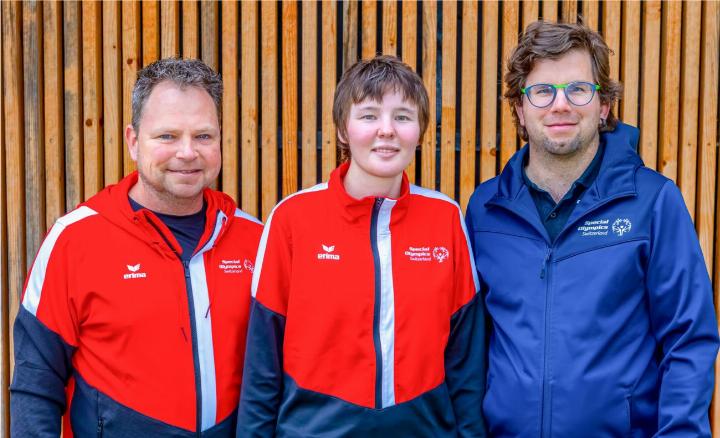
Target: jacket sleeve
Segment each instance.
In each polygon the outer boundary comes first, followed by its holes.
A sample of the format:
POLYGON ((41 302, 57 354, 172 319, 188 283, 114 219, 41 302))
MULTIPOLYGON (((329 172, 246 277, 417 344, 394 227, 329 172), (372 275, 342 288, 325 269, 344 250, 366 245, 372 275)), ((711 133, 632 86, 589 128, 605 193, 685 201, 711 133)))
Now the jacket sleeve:
POLYGON ((68 289, 68 255, 61 235, 64 225, 56 223, 44 241, 32 266, 26 283, 20 308, 14 323, 14 344, 15 364, 13 378, 10 389, 11 437, 59 437, 61 428, 61 418, 66 408, 66 396, 65 387, 72 372, 71 361, 77 338, 76 320, 68 289))
POLYGON ((461 214, 458 208, 454 237, 454 261, 455 265, 454 282, 454 312, 451 318, 450 331, 445 354, 445 365, 446 383, 450 394, 458 428, 458 437, 485 437, 486 433, 482 411, 482 402, 484 397, 486 376, 484 305, 482 297, 478 292, 479 286, 469 239, 461 214))
POLYGON ((290 276, 291 252, 291 238, 276 208, 265 226, 258 250, 252 285, 252 297, 241 392, 238 414, 236 437, 258 437, 267 438, 275 435, 278 412, 283 390, 283 345, 290 276))
POLYGON ((651 236, 651 247, 646 276, 651 322, 658 344, 660 354, 659 371, 660 378, 659 397, 658 436, 683 436, 710 437, 708 411, 714 383, 714 365, 718 349, 718 331, 713 302, 712 289, 694 227, 679 190, 672 182, 667 182, 660 191, 654 206, 651 236))

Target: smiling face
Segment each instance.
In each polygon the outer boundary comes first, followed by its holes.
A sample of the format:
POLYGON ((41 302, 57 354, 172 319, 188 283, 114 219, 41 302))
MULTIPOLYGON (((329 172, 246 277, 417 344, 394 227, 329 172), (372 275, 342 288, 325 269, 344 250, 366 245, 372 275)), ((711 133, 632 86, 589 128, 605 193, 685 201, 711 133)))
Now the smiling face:
POLYGON ((391 187, 390 191, 383 195, 393 197, 398 195, 403 172, 413 159, 420 137, 420 127, 417 106, 403 98, 403 94, 391 89, 383 95, 381 103, 369 98, 351 106, 346 125, 346 137, 339 133, 340 139, 350 147, 350 166, 345 179, 347 184, 357 187, 391 187))
MULTIPOLYGON (((526 128, 531 148, 555 155, 572 155, 586 149, 599 140, 598 129, 601 118, 607 118, 610 105, 601 103, 597 92, 588 105, 576 106, 568 102, 563 91, 559 89, 554 101, 550 106, 543 108, 534 107, 525 96, 516 107, 520 125, 526 128)), ((595 83, 590 56, 585 50, 572 50, 557 59, 542 59, 537 61, 525 82, 526 87, 539 83, 556 84, 580 81, 595 83)))
POLYGON ((137 133, 130 124, 126 129, 125 134, 131 157, 137 164, 139 175, 138 183, 131 189, 130 196, 145 207, 156 212, 180 215, 193 214, 202 208, 202 192, 218 175, 221 163, 220 130, 216 107, 210 95, 201 88, 191 86, 182 89, 170 81, 164 81, 155 87, 145 103, 137 133))

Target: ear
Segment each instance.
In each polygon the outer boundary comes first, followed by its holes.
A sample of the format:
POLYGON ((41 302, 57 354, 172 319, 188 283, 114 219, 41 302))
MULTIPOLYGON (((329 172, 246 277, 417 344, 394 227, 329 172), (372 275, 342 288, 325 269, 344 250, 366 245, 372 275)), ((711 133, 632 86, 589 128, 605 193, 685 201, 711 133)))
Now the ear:
POLYGON ((124 135, 125 139, 128 149, 130 155, 133 161, 137 162, 138 144, 138 136, 133 127, 132 124, 128 124, 125 129, 124 135))
POLYGON ((341 130, 338 129, 336 130, 338 139, 340 142, 345 144, 349 146, 349 144, 345 137, 342 133, 341 130))
POLYGON ((524 120, 523 108, 522 104, 515 103, 517 104, 513 105, 515 106, 516 113, 518 117, 519 123, 520 126, 525 127, 524 120))
POLYGON ((600 108, 600 117, 603 119, 607 119, 611 107, 611 103, 601 103, 600 108))

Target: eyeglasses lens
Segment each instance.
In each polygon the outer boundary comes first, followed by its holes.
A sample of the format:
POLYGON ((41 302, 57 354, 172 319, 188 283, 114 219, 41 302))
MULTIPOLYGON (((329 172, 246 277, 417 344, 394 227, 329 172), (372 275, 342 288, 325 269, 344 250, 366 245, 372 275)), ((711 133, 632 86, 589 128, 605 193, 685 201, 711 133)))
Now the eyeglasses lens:
POLYGON ((537 84, 527 88, 526 93, 532 105, 542 108, 551 105, 555 99, 557 89, 562 89, 568 101, 572 104, 578 106, 583 106, 588 104, 593 99, 595 88, 593 84, 584 82, 574 82, 561 86, 554 86, 550 84, 537 84))

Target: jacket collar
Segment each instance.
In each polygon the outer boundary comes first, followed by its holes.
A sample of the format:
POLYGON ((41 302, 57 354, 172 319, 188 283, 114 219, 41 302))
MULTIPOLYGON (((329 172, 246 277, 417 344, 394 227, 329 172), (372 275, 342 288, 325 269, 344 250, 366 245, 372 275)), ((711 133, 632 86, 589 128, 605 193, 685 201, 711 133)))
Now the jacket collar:
MULTIPOLYGON (((173 248, 166 248, 172 255, 171 249, 180 250, 179 245, 170 231, 160 219, 151 210, 143 209, 134 212, 128 200, 129 190, 138 182, 139 176, 136 170, 115 184, 107 187, 91 198, 84 204, 96 211, 111 222, 150 244, 159 248, 167 247, 166 242, 173 248)), ((207 204, 206 215, 206 226, 200 242, 216 241, 229 223, 233 220, 236 206, 233 200, 226 194, 206 188, 203 192, 203 196, 207 204)))
POLYGON ((400 219, 405 214, 410 197, 409 182, 406 174, 403 171, 400 193, 397 199, 389 198, 380 198, 371 196, 360 199, 355 199, 346 192, 343 182, 349 168, 349 161, 346 161, 336 168, 331 174, 328 183, 328 188, 340 206, 343 218, 352 223, 371 218, 374 203, 377 199, 381 199, 393 202, 392 211, 392 219, 391 223, 400 219))
MULTIPOLYGON (((632 194, 636 193, 635 176, 635 170, 644 164, 636 152, 640 132, 634 127, 619 123, 612 132, 601 133, 600 139, 604 147, 604 153, 599 172, 595 181, 588 189, 588 193, 598 202, 622 194, 632 194)), ((512 157, 499 176, 497 193, 492 200, 499 201, 505 200, 510 201, 514 200, 526 189, 522 175, 522 168, 526 155, 530 152, 527 144, 512 157)))

